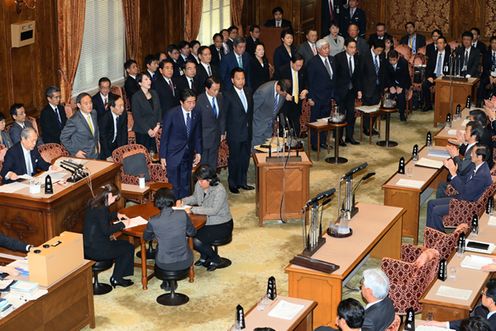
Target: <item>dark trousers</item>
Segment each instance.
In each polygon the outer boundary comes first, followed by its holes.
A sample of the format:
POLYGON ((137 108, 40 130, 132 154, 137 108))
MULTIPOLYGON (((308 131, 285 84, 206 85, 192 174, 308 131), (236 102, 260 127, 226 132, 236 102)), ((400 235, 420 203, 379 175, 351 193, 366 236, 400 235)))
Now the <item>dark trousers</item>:
POLYGON ((428 203, 427 211, 426 226, 437 230, 443 232, 445 231, 442 219, 444 216, 448 214, 449 208, 449 203, 452 197, 447 197, 431 200, 428 203))
POLYGON ((286 101, 283 105, 282 111, 286 118, 288 118, 289 122, 289 128, 294 132, 294 136, 299 137, 300 133, 300 124, 301 106, 302 100, 299 100, 299 104, 297 104, 292 101, 290 102, 286 101))
POLYGON ((340 108, 340 113, 345 114, 345 119, 347 123, 346 130, 346 139, 353 139, 353 136, 355 124, 355 101, 356 93, 353 89, 349 89, 341 100, 339 104, 340 108))
MULTIPOLYGON (((320 118, 328 117, 330 114, 330 107, 329 102, 315 101, 315 105, 312 107, 310 117, 310 122, 314 122, 316 121, 320 118)), ((317 146, 317 137, 316 133, 312 130, 311 137, 311 142, 312 148, 316 148, 317 146)), ((325 132, 321 132, 320 135, 320 141, 321 143, 325 143, 327 138, 327 133, 325 132)))
POLYGON ((134 271, 134 249, 133 245, 126 241, 122 240, 109 241, 105 249, 85 249, 85 256, 90 259, 97 261, 106 260, 114 260, 115 262, 113 273, 112 272, 112 277, 119 280, 127 276, 133 275, 134 271))
POLYGON ((220 257, 214 250, 211 245, 213 241, 225 238, 232 235, 233 227, 233 219, 225 223, 215 225, 211 225, 205 226, 198 230, 197 235, 193 238, 194 248, 201 254, 201 259, 206 260, 212 261, 216 263, 221 263, 220 257))
POLYGON ((136 136, 136 143, 145 146, 149 152, 157 152, 156 143, 155 144, 155 139, 151 137, 147 134, 144 134, 136 132, 135 134, 136 136))
POLYGON ((406 89, 402 88, 402 93, 396 93, 392 95, 396 97, 396 104, 401 118, 404 118, 405 116, 406 102, 406 97, 405 90, 406 89))
POLYGON ((209 166, 209 167, 213 169, 217 169, 217 165, 218 155, 219 145, 217 145, 211 148, 203 148, 203 150, 201 156, 201 164, 205 164, 209 166))
POLYGON ((430 89, 434 84, 430 82, 426 79, 422 84, 422 95, 424 102, 424 107, 428 109, 432 109, 432 99, 430 89))
POLYGON ((250 141, 244 141, 240 142, 236 141, 228 141, 229 150, 228 169, 228 179, 229 187, 236 188, 242 186, 247 185, 247 174, 249 166, 250 158, 250 141))
POLYGON ((173 189, 176 199, 181 199, 185 197, 190 195, 191 172, 192 170, 192 160, 189 153, 185 153, 185 155, 181 161, 177 166, 169 166, 168 161, 167 162, 167 177, 169 182, 173 185, 173 189))

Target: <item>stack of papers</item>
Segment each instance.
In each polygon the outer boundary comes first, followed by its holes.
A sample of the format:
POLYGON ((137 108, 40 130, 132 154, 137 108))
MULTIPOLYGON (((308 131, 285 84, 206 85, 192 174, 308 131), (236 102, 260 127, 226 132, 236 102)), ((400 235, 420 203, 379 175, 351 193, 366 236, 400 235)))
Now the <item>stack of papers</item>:
POLYGON ((488 225, 491 226, 496 226, 496 216, 489 216, 488 225))
POLYGON ((457 135, 457 131, 459 130, 453 129, 449 129, 447 133, 447 134, 451 136, 455 136, 457 135))
POLYGON ((472 294, 473 290, 460 289, 447 286, 441 285, 438 290, 436 294, 439 296, 447 297, 462 300, 468 300, 472 294))
POLYGON ((425 181, 414 180, 404 179, 399 179, 396 184, 398 186, 408 187, 411 188, 415 188, 419 189, 424 185, 425 181))
POLYGON ((280 300, 275 306, 268 314, 269 317, 272 317, 287 320, 293 320, 297 315, 304 307, 304 305, 300 304, 295 304, 284 300, 280 300))
POLYGON ((468 255, 463 259, 460 265, 464 268, 470 269, 481 270, 482 267, 489 264, 493 263, 493 259, 492 258, 475 255, 468 255))
POLYGON ((420 325, 422 326, 417 326, 415 327, 415 331, 449 331, 454 329, 448 329, 440 327, 434 326, 430 326, 420 325))
POLYGON ((13 193, 28 187, 30 185, 19 182, 14 182, 8 184, 0 185, 0 193, 13 193))
POLYGON ((417 166, 425 167, 429 168, 440 169, 443 167, 443 162, 429 159, 427 158, 420 158, 420 160, 414 165, 417 166))
POLYGON ((443 149, 432 149, 428 152, 428 156, 431 157, 441 158, 446 159, 450 158, 450 155, 447 150, 443 149))
POLYGON ((364 106, 356 107, 356 109, 364 113, 370 113, 378 111, 380 108, 380 104, 376 104, 378 105, 366 106, 364 106))

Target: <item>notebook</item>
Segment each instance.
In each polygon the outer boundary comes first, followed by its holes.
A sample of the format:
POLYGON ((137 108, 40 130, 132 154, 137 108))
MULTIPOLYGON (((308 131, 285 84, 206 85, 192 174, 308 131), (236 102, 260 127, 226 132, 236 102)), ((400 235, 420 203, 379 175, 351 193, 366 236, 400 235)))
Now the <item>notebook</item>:
POLYGON ((436 295, 440 296, 457 299, 460 300, 468 300, 472 294, 473 290, 462 289, 441 285, 437 291, 436 295))
POLYGON ((466 256, 465 256, 460 265, 464 268, 470 269, 481 270, 482 267, 489 264, 493 263, 493 259, 489 257, 480 256, 476 255, 468 255, 466 256))
POLYGON ((280 300, 268 314, 269 317, 272 317, 286 320, 290 320, 294 319, 297 315, 304 307, 304 305, 300 304, 295 304, 284 300, 280 300))
POLYGON ((437 169, 441 169, 443 166, 443 162, 430 159, 426 158, 420 158, 420 160, 414 165, 417 166, 431 168, 437 169))
POLYGON ((417 188, 419 189, 424 185, 425 181, 412 180, 408 179, 404 179, 402 178, 397 181, 396 185, 399 186, 413 188, 417 188))

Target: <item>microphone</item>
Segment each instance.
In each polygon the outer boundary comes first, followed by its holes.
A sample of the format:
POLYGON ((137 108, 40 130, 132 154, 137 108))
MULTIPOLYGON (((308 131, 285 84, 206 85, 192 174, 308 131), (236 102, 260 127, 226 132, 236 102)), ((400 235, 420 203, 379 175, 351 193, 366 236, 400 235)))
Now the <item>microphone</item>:
POLYGON ((351 177, 352 176, 356 173, 364 169, 368 166, 368 163, 366 162, 352 169, 345 174, 342 178, 342 179, 351 177))
POLYGON ((372 177, 377 173, 374 172, 370 172, 368 173, 362 177, 356 185, 354 189, 353 190, 353 194, 355 193, 358 188, 361 184, 363 182, 372 177))
POLYGON ((335 193, 336 189, 334 188, 325 191, 318 194, 313 198, 306 203, 305 207, 309 207, 309 206, 314 204, 323 199, 327 198, 331 196, 335 193))

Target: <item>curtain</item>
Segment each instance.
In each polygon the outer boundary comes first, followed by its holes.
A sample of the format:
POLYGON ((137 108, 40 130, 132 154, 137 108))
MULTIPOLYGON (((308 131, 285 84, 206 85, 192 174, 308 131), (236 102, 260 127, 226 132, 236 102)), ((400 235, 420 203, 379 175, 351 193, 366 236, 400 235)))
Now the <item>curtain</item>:
POLYGON ((61 102, 70 103, 73 85, 76 74, 82 47, 86 6, 86 0, 57 0, 58 30, 59 54, 59 72, 61 76, 60 82, 61 94, 61 102))
POLYGON ((203 0, 185 0, 185 29, 184 36, 187 41, 193 40, 197 38, 199 33, 202 13, 203 4, 203 0))
POLYGON ((123 4, 125 23, 124 21, 125 29, 126 55, 126 59, 133 59, 139 64, 142 58, 141 54, 140 39, 140 1, 132 0, 122 0, 123 4))
POLYGON ((232 25, 234 25, 238 27, 238 35, 241 36, 243 35, 242 17, 242 13, 243 5, 244 0, 231 0, 230 3, 230 8, 232 21, 232 25))

